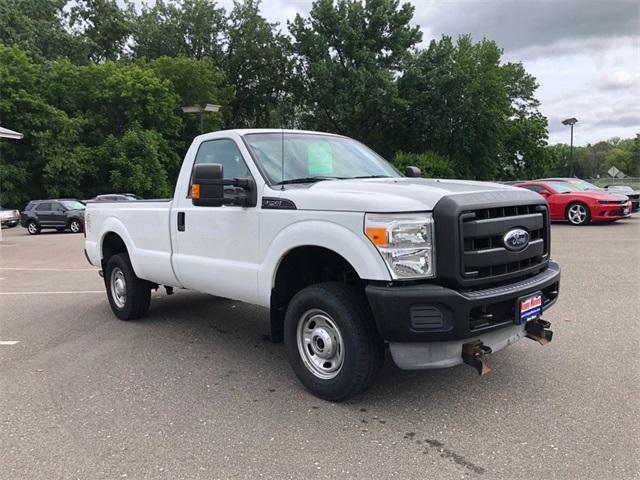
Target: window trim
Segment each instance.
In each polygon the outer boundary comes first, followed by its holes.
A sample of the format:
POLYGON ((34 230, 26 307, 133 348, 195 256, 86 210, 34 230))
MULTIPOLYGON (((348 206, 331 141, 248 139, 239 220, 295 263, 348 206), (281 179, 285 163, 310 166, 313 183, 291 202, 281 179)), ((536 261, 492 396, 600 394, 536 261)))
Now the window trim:
POLYGON ((189 181, 185 198, 191 199, 191 188, 193 181, 194 170, 197 163, 198 155, 202 147, 205 143, 218 142, 216 141, 226 140, 230 141, 234 144, 238 151, 240 155, 249 175, 248 177, 239 177, 242 178, 251 178, 255 184, 255 179, 237 142, 233 138, 229 137, 221 137, 202 141, 198 147, 195 155, 190 174, 189 181))

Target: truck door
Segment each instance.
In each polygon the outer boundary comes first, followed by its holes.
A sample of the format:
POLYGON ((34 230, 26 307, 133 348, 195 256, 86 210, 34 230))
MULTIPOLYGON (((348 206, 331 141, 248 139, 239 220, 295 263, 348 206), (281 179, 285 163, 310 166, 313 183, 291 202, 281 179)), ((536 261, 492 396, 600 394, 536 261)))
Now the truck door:
MULTIPOLYGON (((231 204, 217 207, 194 206, 190 197, 191 188, 191 178, 187 189, 176 189, 181 192, 174 201, 175 208, 171 215, 172 229, 176 229, 173 262, 178 278, 184 287, 223 297, 254 302, 257 295, 257 283, 259 260, 259 224, 257 207, 243 207, 231 204)), ((222 165, 224 178, 253 177, 235 141, 231 139, 222 138, 203 142, 198 149, 194 164, 217 163, 222 165)))

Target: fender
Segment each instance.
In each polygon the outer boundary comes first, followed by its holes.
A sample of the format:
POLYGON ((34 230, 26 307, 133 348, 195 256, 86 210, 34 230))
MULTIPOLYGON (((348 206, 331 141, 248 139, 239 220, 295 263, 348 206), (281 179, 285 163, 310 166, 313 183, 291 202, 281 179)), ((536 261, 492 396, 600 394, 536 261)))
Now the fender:
POLYGON ((304 220, 291 224, 279 232, 270 244, 264 246, 265 254, 264 260, 258 272, 258 286, 259 304, 266 307, 270 306, 270 297, 279 265, 288 252, 298 247, 307 246, 323 247, 340 255, 350 264, 362 279, 390 281, 391 277, 383 260, 376 248, 372 245, 364 235, 359 236, 346 227, 330 221, 304 220))

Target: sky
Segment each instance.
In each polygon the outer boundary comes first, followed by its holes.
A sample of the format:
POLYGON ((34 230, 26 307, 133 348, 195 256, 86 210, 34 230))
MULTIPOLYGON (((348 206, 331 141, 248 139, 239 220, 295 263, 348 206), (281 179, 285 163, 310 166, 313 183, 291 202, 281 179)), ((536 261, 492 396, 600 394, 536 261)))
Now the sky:
MULTIPOLYGON (((569 143, 569 127, 562 125, 562 120, 571 117, 579 119, 574 128, 574 145, 584 145, 613 137, 630 138, 640 132, 640 0, 411 0, 415 7, 414 24, 420 25, 423 32, 422 47, 426 47, 431 40, 444 34, 454 36, 469 33, 476 40, 487 38, 495 41, 504 51, 504 60, 523 63, 528 72, 535 76, 539 84, 537 97, 541 102, 541 110, 549 120, 549 143, 569 143)), ((311 7, 311 0, 263 0, 261 8, 263 14, 270 22, 278 22, 286 30, 286 21, 294 18, 297 12, 306 17, 311 7)), ((221 0, 219 3, 230 9, 233 0, 221 0)))

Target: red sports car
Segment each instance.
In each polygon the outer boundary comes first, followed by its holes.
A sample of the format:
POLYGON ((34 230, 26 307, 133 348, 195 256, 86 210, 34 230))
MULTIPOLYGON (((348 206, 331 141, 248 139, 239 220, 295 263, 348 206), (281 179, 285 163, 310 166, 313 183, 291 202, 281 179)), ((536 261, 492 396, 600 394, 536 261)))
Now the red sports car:
POLYGON ((593 191, 583 191, 567 182, 555 181, 531 181, 527 182, 518 182, 513 185, 537 192, 543 196, 549 205, 551 220, 565 220, 574 225, 583 225, 593 222, 613 221, 630 216, 631 208, 631 202, 626 196, 593 191))

